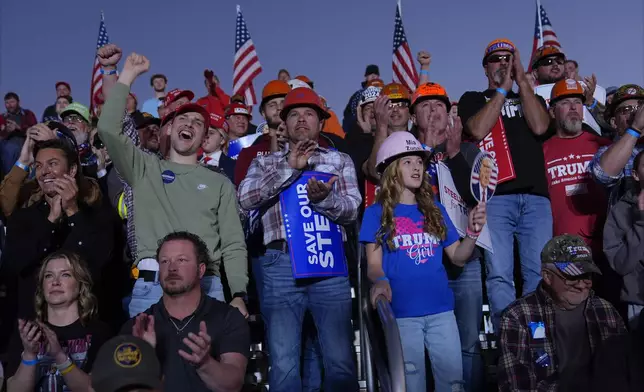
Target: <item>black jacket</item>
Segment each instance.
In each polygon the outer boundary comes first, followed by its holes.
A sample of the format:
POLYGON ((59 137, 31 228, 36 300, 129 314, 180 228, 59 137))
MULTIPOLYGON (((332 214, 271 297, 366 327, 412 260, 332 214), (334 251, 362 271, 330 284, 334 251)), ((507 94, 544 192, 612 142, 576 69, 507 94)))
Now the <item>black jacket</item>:
POLYGON ((0 275, 7 284, 10 294, 16 295, 17 301, 17 315, 21 317, 32 317, 34 313, 34 302, 38 271, 42 260, 51 253, 60 249, 70 250, 80 255, 87 264, 94 281, 98 282, 104 268, 112 258, 114 249, 114 224, 111 212, 106 205, 99 201, 91 207, 79 202, 79 212, 54 224, 47 219, 50 209, 48 204, 43 200, 28 207, 16 210, 11 216, 7 225, 7 242, 2 257, 2 267, 0 275))

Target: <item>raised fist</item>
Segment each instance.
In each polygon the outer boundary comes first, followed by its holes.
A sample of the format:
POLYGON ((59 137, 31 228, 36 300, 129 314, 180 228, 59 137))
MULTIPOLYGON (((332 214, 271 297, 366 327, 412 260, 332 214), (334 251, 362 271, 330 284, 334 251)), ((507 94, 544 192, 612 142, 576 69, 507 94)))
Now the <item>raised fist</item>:
POLYGON ((113 44, 108 44, 98 49, 97 54, 98 60, 102 67, 115 67, 118 63, 122 56, 122 51, 117 45, 113 44))
POLYGON ((136 77, 148 71, 150 67, 150 63, 148 59, 144 56, 136 53, 131 53, 127 58, 124 66, 123 73, 132 73, 134 77, 136 77))
POLYGON ((431 62, 431 54, 427 51, 423 51, 425 50, 419 52, 417 56, 417 60, 421 66, 429 66, 431 62))

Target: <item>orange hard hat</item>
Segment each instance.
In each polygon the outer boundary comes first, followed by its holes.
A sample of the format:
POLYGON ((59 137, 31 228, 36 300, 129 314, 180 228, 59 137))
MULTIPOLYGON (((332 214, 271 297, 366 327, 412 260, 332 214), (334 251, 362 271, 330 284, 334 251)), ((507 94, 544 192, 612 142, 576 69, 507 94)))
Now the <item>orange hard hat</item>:
POLYGON ((365 87, 372 87, 370 86, 382 88, 385 86, 384 82, 380 79, 373 79, 367 82, 366 83, 365 87))
POLYGON ((555 102, 559 100, 564 98, 577 97, 584 99, 584 89, 580 83, 573 79, 564 79, 566 80, 561 80, 555 83, 551 91, 550 100, 551 105, 555 102))
POLYGON ((283 108, 280 113, 280 118, 285 121, 287 115, 291 109, 298 107, 311 107, 317 111, 321 119, 328 119, 330 116, 326 109, 325 105, 320 98, 320 97, 313 89, 302 87, 291 90, 286 96, 283 104, 283 108))
POLYGON ((294 78, 300 80, 308 84, 311 84, 312 82, 312 80, 306 76, 303 75, 299 75, 294 78))
POLYGON ((487 64, 487 57, 493 53, 500 51, 508 51, 514 53, 516 49, 515 44, 511 41, 504 38, 494 40, 487 45, 484 54, 482 62, 483 62, 483 66, 487 64))
POLYGON ((406 86, 399 83, 394 82, 384 86, 381 92, 381 95, 388 96, 390 100, 395 101, 399 100, 403 100, 410 101, 410 93, 406 86))
POLYGON ((538 67, 538 63, 543 59, 549 57, 556 56, 561 57, 565 60, 566 56, 558 47, 554 46, 545 45, 538 48, 535 52, 533 59, 532 67, 533 69, 538 67))
POLYGON ((273 98, 286 96, 291 89, 287 82, 280 80, 272 80, 267 83, 264 88, 262 92, 262 100, 260 106, 261 107, 269 100, 273 98))
POLYGON ((414 107, 416 104, 429 99, 436 99, 440 100, 445 103, 448 112, 451 107, 451 101, 450 101, 446 91, 442 86, 437 83, 429 82, 419 86, 413 94, 411 100, 410 112, 413 113, 414 107))

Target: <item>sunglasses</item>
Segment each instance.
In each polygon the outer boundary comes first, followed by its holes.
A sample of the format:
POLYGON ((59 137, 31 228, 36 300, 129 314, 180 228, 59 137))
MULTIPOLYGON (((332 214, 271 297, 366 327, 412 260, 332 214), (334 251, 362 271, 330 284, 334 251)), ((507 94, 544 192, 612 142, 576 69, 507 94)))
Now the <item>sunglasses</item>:
POLYGON ((504 55, 492 55, 488 57, 487 62, 492 63, 499 63, 503 61, 510 63, 512 58, 512 55, 508 54, 504 55))
POLYGON ((393 109, 394 108, 406 108, 410 105, 405 101, 401 101, 399 102, 390 102, 389 104, 389 108, 393 109))
POLYGON ((560 57, 551 57, 544 59, 539 62, 539 66, 550 66, 554 64, 561 65, 565 64, 564 63, 564 59, 560 57))
POLYGON ((80 123, 85 122, 85 119, 80 116, 76 115, 74 115, 64 116, 63 121, 65 123, 80 123))
POLYGON ((617 108, 615 111, 616 114, 622 115, 624 116, 629 115, 638 111, 640 107, 639 105, 627 105, 617 108))

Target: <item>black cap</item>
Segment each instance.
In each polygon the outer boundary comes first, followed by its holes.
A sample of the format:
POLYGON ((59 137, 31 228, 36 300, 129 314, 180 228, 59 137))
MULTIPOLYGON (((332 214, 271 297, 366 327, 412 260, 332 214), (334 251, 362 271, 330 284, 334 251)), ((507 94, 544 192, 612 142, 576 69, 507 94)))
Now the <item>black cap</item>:
POLYGON ((146 112, 142 112, 136 111, 132 116, 135 123, 136 129, 140 129, 148 125, 154 124, 160 127, 161 120, 155 117, 151 114, 146 112))
POLYGON ((379 76, 380 76, 379 70, 378 66, 374 64, 371 64, 367 66, 365 72, 365 77, 371 74, 375 74, 379 76))
POLYGON ((156 355, 154 348, 142 339, 127 334, 113 338, 105 343, 99 350, 92 368, 91 379, 93 389, 97 392, 114 392, 130 386, 144 387, 161 390, 161 381, 162 375, 160 363, 156 355))

